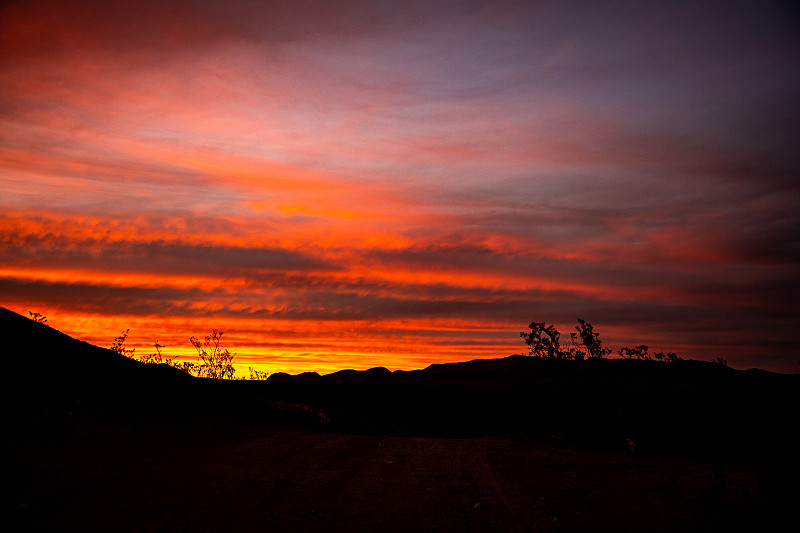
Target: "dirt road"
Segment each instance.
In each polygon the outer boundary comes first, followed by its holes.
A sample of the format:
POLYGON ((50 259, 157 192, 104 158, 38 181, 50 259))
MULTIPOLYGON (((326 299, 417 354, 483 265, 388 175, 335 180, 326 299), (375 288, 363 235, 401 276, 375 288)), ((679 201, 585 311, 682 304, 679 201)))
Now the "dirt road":
POLYGON ((510 436, 457 439, 344 435, 285 428, 172 428, 165 426, 144 429, 119 426, 79 430, 55 440, 33 439, 11 446, 11 464, 5 478, 11 481, 9 501, 27 529, 39 531, 568 531, 698 531, 721 525, 731 526, 748 517, 748 499, 758 486, 754 472, 728 465, 724 470, 692 461, 629 454, 623 451, 572 448, 546 439, 536 441, 510 436))

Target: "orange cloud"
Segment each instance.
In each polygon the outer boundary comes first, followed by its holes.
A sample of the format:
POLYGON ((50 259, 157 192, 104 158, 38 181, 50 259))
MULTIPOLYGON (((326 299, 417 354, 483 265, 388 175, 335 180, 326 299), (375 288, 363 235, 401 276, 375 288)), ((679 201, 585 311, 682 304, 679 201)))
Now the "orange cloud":
POLYGON ((260 6, 184 1, 98 2, 7 2, 0 12, 0 304, 49 312, 76 335, 103 343, 130 325, 142 350, 162 328, 171 346, 212 327, 225 327, 247 361, 295 370, 379 364, 397 368, 521 350, 518 330, 535 318, 568 327, 577 315, 591 321, 615 343, 643 342, 666 349, 752 360, 759 348, 745 332, 756 330, 783 369, 796 361, 798 199, 796 144, 798 74, 795 36, 775 6, 648 10, 631 17, 626 9, 485 3, 399 7, 365 1, 314 6, 268 2, 260 6))

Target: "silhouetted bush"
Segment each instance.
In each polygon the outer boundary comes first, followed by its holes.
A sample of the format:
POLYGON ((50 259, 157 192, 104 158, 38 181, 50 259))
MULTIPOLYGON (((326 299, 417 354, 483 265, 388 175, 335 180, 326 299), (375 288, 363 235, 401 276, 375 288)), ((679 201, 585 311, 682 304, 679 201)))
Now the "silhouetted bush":
POLYGON ((190 341, 197 351, 200 361, 195 367, 198 376, 219 379, 233 379, 235 372, 233 361, 235 353, 226 348, 221 345, 221 338, 223 333, 216 330, 212 330, 212 334, 205 337, 203 341, 191 336, 190 341))
POLYGON ((602 358, 609 354, 611 350, 602 346, 602 342, 590 323, 578 318, 579 324, 574 328, 578 331, 569 335, 573 346, 563 351, 560 345, 560 332, 552 325, 547 326, 545 322, 532 322, 529 326, 531 333, 521 332, 520 335, 531 349, 529 355, 536 357, 553 358, 575 360, 582 360, 586 358, 602 358))
POLYGON ((119 337, 115 337, 112 345, 110 349, 115 352, 121 355, 134 359, 135 348, 131 349, 124 348, 124 344, 128 336, 130 330, 126 329, 119 337))
POLYGON ((47 324, 47 319, 44 314, 43 314, 36 312, 29 311, 31 318, 34 322, 43 324, 47 324))
MULTIPOLYGON (((212 329, 212 334, 205 337, 202 341, 194 337, 190 337, 190 342, 197 351, 199 360, 196 362, 176 361, 177 358, 165 358, 162 353, 163 346, 156 341, 155 345, 156 353, 135 357, 135 349, 127 349, 124 345, 130 331, 128 328, 119 337, 115 337, 110 350, 146 364, 166 364, 183 371, 193 376, 220 379, 234 379, 235 371, 233 364, 235 353, 224 347, 221 343, 222 332, 212 329)), ((266 379, 267 373, 251 369, 251 379, 266 379)))
POLYGON ((252 367, 248 367, 250 375, 250 380, 266 380, 270 374, 268 372, 257 370, 252 367))
MULTIPOLYGON (((604 358, 611 353, 611 349, 603 346, 598 334, 591 324, 578 317, 578 325, 574 328, 578 333, 570 333, 571 347, 565 350, 560 347, 560 332, 552 325, 548 325, 544 322, 532 322, 529 326, 531 333, 521 332, 520 334, 530 349, 529 355, 535 357, 564 359, 571 360, 583 360, 587 358, 599 359, 604 358)), ((621 358, 673 362, 683 360, 673 352, 660 352, 648 353, 648 345, 637 345, 631 348, 627 347, 620 348, 617 353, 621 358)), ((724 366, 728 364, 723 358, 717 358, 716 362, 724 366)))
POLYGON ((532 322, 529 326, 531 333, 521 332, 520 335, 530 347, 530 355, 537 357, 560 358, 565 357, 565 353, 560 348, 559 338, 560 334, 553 325, 546 326, 546 322, 532 322))
POLYGON ((620 348, 617 353, 623 358, 629 359, 650 360, 652 359, 648 352, 648 345, 639 345, 632 348, 626 347, 620 348))
POLYGON ((624 347, 618 350, 618 354, 623 358, 629 359, 652 360, 671 362, 682 360, 682 358, 678 356, 673 352, 654 352, 651 356, 648 352, 648 345, 639 345, 632 348, 624 347))
POLYGON ((150 354, 136 358, 138 360, 146 364, 166 364, 171 366, 175 366, 173 363, 173 359, 164 358, 161 351, 165 347, 159 344, 158 339, 154 344, 155 350, 156 348, 156 353, 150 354))
POLYGON ((570 334, 573 345, 573 359, 582 359, 584 355, 590 358, 602 358, 611 353, 611 349, 602 347, 602 342, 599 338, 599 334, 593 331, 593 326, 589 323, 578 317, 579 325, 574 328, 579 332, 570 334), (585 354, 575 340, 580 336, 582 346, 585 348, 585 354))

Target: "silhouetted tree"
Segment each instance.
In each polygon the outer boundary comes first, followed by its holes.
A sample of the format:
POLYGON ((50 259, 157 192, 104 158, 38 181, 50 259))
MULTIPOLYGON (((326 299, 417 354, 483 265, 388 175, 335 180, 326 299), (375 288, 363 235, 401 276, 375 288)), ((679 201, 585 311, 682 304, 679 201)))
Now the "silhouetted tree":
POLYGON ((520 336, 525 339, 525 343, 530 346, 530 355, 536 357, 560 358, 565 357, 565 353, 561 351, 559 342, 560 334, 554 325, 546 326, 545 322, 540 323, 536 322, 532 322, 529 326, 531 333, 521 332, 520 336))
MULTIPOLYGON (((576 339, 580 335, 581 343, 585 348, 586 354, 589 358, 602 358, 611 353, 611 349, 602 347, 602 342, 599 338, 599 334, 593 330, 593 326, 580 318, 578 318, 579 325, 575 327, 578 333, 571 333, 571 338, 574 346, 577 346, 576 339)), ((579 349, 575 350, 573 358, 578 359, 583 357, 583 352, 579 349)))

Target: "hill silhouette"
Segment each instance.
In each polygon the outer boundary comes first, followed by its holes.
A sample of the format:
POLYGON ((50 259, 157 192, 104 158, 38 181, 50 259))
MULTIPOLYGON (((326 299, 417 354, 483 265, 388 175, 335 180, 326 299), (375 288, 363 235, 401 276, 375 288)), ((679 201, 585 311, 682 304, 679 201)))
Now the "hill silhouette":
POLYGON ((39 323, 0 307, 0 335, 3 340, 4 366, 9 386, 5 388, 5 400, 3 404, 6 420, 15 420, 21 423, 47 415, 60 416, 64 413, 78 413, 82 410, 103 411, 116 414, 146 409, 141 402, 144 397, 166 401, 179 397, 191 383, 191 378, 184 373, 166 365, 146 365, 105 348, 101 348, 72 338, 44 324, 39 323))
POLYGON ((672 362, 608 359, 565 361, 521 356, 432 365, 422 370, 393 372, 381 367, 363 371, 345 370, 326 375, 309 372, 298 375, 272 374, 267 381, 232 381, 195 378, 167 365, 143 364, 106 349, 90 345, 0 307, 0 332, 6 340, 6 367, 16 384, 13 415, 29 416, 37 411, 102 411, 107 413, 158 416, 156 405, 170 405, 170 417, 183 413, 192 416, 225 416, 262 422, 298 423, 333 431, 421 436, 472 436, 521 431, 537 434, 556 433, 579 442, 592 442, 621 446, 631 440, 646 449, 697 452, 723 447, 733 453, 758 454, 764 446, 775 447, 794 442, 794 425, 800 404, 800 375, 783 375, 756 369, 738 370, 715 363, 689 360, 672 362))
POLYGON ((266 529, 318 531, 357 530, 454 530, 669 531, 750 530, 774 523, 796 502, 798 468, 796 424, 800 397, 800 377, 757 370, 737 370, 711 362, 616 360, 565 361, 518 356, 433 365, 416 371, 344 370, 330 374, 271 375, 267 381, 234 381, 195 378, 166 365, 147 365, 75 339, 0 307, 0 324, 7 372, 3 406, 11 462, 4 467, 12 508, 29 530, 100 531, 104 530, 245 531, 266 529))

